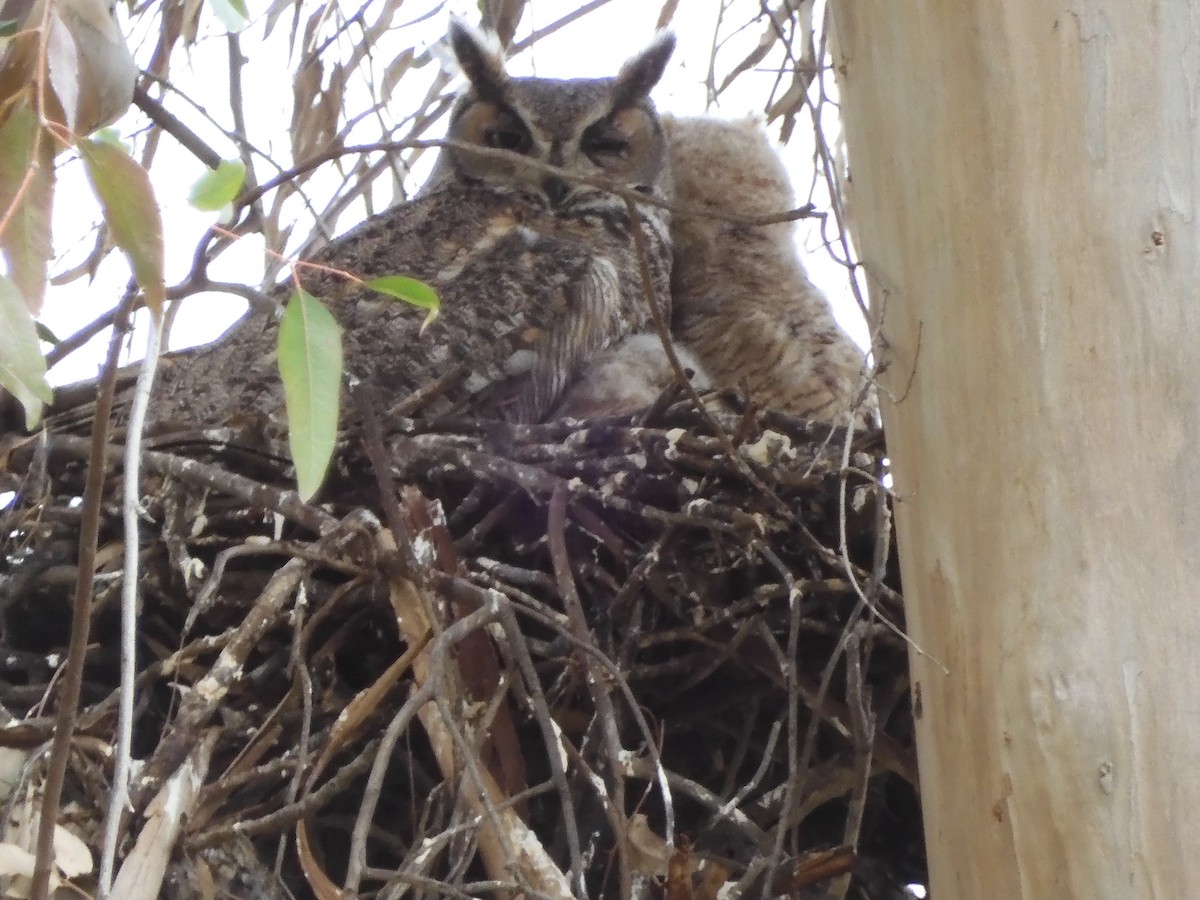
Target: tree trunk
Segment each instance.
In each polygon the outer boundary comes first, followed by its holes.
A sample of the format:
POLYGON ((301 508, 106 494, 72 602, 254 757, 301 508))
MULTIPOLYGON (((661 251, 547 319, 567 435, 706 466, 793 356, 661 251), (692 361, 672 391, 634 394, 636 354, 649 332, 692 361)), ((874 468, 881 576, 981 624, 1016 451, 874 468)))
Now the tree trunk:
POLYGON ((837 0, 833 6, 852 182, 852 218, 891 366, 882 379, 910 635, 922 650, 911 657, 932 893, 938 898, 1200 898, 1200 780, 1195 772, 1200 729, 1200 465, 1200 304, 1199 5, 1182 0, 1008 0, 1004 2, 837 0))

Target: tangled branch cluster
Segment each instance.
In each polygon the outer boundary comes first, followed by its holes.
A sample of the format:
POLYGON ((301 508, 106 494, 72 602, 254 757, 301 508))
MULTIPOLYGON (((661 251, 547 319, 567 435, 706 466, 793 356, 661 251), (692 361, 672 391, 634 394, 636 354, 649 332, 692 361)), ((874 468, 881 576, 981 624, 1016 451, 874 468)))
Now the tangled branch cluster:
MULTIPOLYGON (((666 400, 640 420, 519 426, 475 421, 402 424, 349 438, 322 507, 303 505, 289 492, 286 468, 223 445, 147 452, 141 629, 135 757, 144 759, 122 850, 132 871, 172 857, 162 896, 195 897, 213 883, 235 896, 348 896, 448 895, 635 896, 710 897, 733 883, 749 897, 835 889, 835 896, 882 896, 919 872, 920 840, 900 603, 891 566, 880 440, 870 433, 853 439, 779 414, 717 415, 737 453, 689 405, 666 400), (174 829, 162 827, 164 783, 180 797, 174 829)), ((3 522, 4 707, 19 716, 52 689, 53 650, 62 645, 79 522, 75 504, 87 442, 63 434, 15 452, 8 468, 25 479, 3 522)), ((78 740, 67 791, 79 833, 94 846, 106 794, 106 746, 116 708, 120 472, 106 485, 97 598, 78 740)), ((9 746, 36 747, 49 738, 50 719, 33 716, 3 733, 9 746)))

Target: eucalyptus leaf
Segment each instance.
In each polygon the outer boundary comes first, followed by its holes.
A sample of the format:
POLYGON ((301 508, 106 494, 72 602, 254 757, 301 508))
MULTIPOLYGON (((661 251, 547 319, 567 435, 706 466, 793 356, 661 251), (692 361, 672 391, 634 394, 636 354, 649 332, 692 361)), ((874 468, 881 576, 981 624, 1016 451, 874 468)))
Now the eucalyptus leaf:
POLYGON ((45 325, 40 321, 35 323, 35 330, 39 340, 55 346, 59 345, 62 341, 45 325))
POLYGON ((120 147, 109 143, 89 139, 79 141, 77 145, 96 193, 101 203, 106 221, 115 242, 129 258, 135 277, 145 296, 147 305, 156 313, 160 313, 165 299, 163 235, 161 215, 147 172, 120 147))
POLYGON ((219 211, 232 202, 241 190, 245 178, 246 170, 245 164, 239 160, 224 160, 214 169, 210 169, 195 182, 189 194, 189 203, 196 208, 205 211, 219 211))
POLYGON ((278 336, 277 359, 284 390, 289 433, 289 446, 296 471, 299 492, 306 501, 315 494, 324 478, 336 444, 343 356, 340 326, 322 303, 304 290, 299 290, 291 296, 281 319, 278 336))
POLYGON ((440 312, 440 299, 437 293, 430 285, 409 276, 381 276, 365 283, 370 289, 428 311, 421 327, 422 332, 436 319, 440 312))
POLYGON ((53 138, 43 130, 27 96, 14 104, 0 125, 0 216, 7 216, 7 221, 0 230, 0 247, 8 264, 8 272, 24 300, 31 315, 38 315, 45 294, 47 265, 52 254, 51 231, 51 211, 54 189, 53 138))
POLYGON ((16 285, 8 277, 0 276, 0 385, 9 391, 22 405, 25 411, 26 427, 31 430, 36 427, 41 417, 43 403, 52 402, 53 392, 45 377, 46 368, 34 322, 16 285))
POLYGON ((242 31, 249 23, 248 11, 244 0, 210 0, 211 7, 216 16, 230 33, 236 33, 242 31))

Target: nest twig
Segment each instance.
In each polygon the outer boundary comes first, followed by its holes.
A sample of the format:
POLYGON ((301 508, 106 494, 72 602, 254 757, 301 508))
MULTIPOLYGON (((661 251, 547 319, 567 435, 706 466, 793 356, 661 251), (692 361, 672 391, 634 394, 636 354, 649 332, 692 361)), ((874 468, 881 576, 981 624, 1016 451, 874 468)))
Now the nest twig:
MULTIPOLYGON (((357 895, 644 896, 709 897, 731 883, 746 896, 803 895, 806 889, 877 898, 923 873, 899 581, 891 562, 880 436, 860 434, 843 464, 843 433, 774 413, 700 416, 687 404, 664 404, 641 419, 525 426, 479 421, 404 421, 348 439, 317 506, 302 504, 290 489, 285 464, 204 442, 146 452, 136 755, 143 760, 123 849, 126 866, 139 865, 159 789, 182 771, 200 773, 161 896, 192 897, 213 881, 232 894, 271 897, 357 895), (728 459, 730 434, 741 462, 728 459)), ((5 668, 0 703, 19 717, 54 691, 47 655, 64 645, 65 583, 72 581, 85 441, 52 434, 40 452, 16 451, 7 469, 24 479, 4 515, 0 586, 5 668)), ((98 841, 115 707, 119 507, 106 504, 97 563, 99 576, 77 749, 66 790, 85 844, 98 841)), ((2 732, 7 745, 31 748, 49 739, 52 719, 36 711, 2 732)), ((120 471, 105 486, 106 498, 120 497, 120 471)))

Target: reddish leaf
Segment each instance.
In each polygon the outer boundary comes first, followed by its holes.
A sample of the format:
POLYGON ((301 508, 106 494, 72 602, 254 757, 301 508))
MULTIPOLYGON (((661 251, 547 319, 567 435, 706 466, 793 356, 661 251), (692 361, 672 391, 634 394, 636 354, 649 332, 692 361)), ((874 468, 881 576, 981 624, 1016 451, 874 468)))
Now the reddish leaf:
POLYGON ((8 271, 32 316, 39 314, 45 293, 47 264, 52 254, 51 235, 51 211, 54 183, 52 138, 41 130, 36 115, 27 102, 18 102, 0 125, 0 245, 8 264, 8 271))
POLYGON ((81 140, 78 146, 94 188, 103 208, 105 219, 116 243, 129 257, 134 274, 145 295, 147 305, 157 313, 161 313, 165 295, 163 268, 163 238, 161 216, 146 170, 118 147, 101 141, 81 140))
POLYGON ((48 32, 46 40, 46 59, 49 82, 61 106, 65 124, 70 131, 74 132, 77 124, 80 101, 80 61, 75 39, 53 5, 48 12, 48 32))

